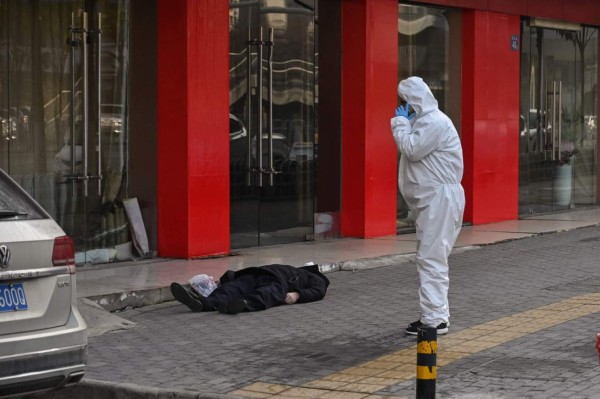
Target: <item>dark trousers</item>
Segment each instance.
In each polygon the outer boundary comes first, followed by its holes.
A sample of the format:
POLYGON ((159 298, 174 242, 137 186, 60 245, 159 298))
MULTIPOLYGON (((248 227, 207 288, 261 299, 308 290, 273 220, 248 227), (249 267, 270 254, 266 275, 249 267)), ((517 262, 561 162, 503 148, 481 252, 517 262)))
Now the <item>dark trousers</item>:
POLYGON ((287 292, 287 287, 275 277, 269 274, 246 274, 240 276, 233 280, 216 288, 206 299, 214 307, 218 309, 219 305, 227 303, 234 299, 244 299, 247 303, 247 311, 253 311, 262 310, 281 305, 285 303, 285 299, 287 292))

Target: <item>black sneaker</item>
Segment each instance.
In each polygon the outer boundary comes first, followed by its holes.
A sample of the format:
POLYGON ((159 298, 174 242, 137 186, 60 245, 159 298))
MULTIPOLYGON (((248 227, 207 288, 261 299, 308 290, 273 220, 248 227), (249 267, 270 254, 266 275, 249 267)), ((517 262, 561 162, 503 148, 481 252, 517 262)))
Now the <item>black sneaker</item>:
POLYGON ((230 314, 234 315, 243 311, 246 309, 246 301, 242 299, 235 299, 227 303, 223 304, 218 307, 218 311, 221 313, 230 314))
MULTIPOLYGON (((406 334, 411 335, 418 335, 418 329, 425 326, 425 325, 419 320, 409 324, 407 328, 404 330, 406 334)), ((446 323, 442 323, 437 326, 437 334, 440 335, 445 335, 448 331, 448 324, 446 323)))
POLYGON ((173 282, 170 286, 171 292, 176 300, 184 304, 191 310, 194 312, 202 312, 203 308, 202 302, 193 297, 187 289, 183 286, 177 283, 173 282))

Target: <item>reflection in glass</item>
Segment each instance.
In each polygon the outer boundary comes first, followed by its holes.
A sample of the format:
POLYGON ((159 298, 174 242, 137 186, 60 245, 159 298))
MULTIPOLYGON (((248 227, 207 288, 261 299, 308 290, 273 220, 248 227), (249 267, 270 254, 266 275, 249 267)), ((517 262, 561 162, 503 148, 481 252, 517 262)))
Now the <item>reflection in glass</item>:
MULTIPOLYGON (((443 9, 427 7, 399 4, 398 33, 398 82, 410 76, 421 76, 428 85, 438 101, 440 110, 447 112, 446 107, 449 93, 448 89, 449 69, 449 44, 450 26, 443 9)), ((414 221, 406 203, 398 190, 397 225, 398 230, 414 228, 414 221)))

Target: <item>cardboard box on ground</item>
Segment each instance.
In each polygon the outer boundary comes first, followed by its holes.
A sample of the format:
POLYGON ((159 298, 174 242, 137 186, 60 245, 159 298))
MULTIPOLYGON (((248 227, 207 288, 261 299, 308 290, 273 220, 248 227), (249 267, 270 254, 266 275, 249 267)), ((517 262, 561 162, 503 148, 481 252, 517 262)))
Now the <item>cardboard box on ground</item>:
POLYGON ((145 227, 137 198, 133 198, 123 199, 123 203, 130 225, 130 229, 134 247, 141 257, 147 257, 151 255, 149 248, 148 240, 145 227))

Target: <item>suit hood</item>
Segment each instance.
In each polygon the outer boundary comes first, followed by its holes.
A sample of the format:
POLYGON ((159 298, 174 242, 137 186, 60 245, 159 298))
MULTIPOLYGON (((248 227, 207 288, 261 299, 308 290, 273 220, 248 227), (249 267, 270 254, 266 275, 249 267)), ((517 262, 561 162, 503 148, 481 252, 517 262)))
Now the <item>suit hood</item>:
POLYGON ((410 77, 401 81, 398 86, 398 95, 410 104, 414 110, 417 117, 430 112, 438 108, 438 103, 428 86, 421 77, 410 77))

